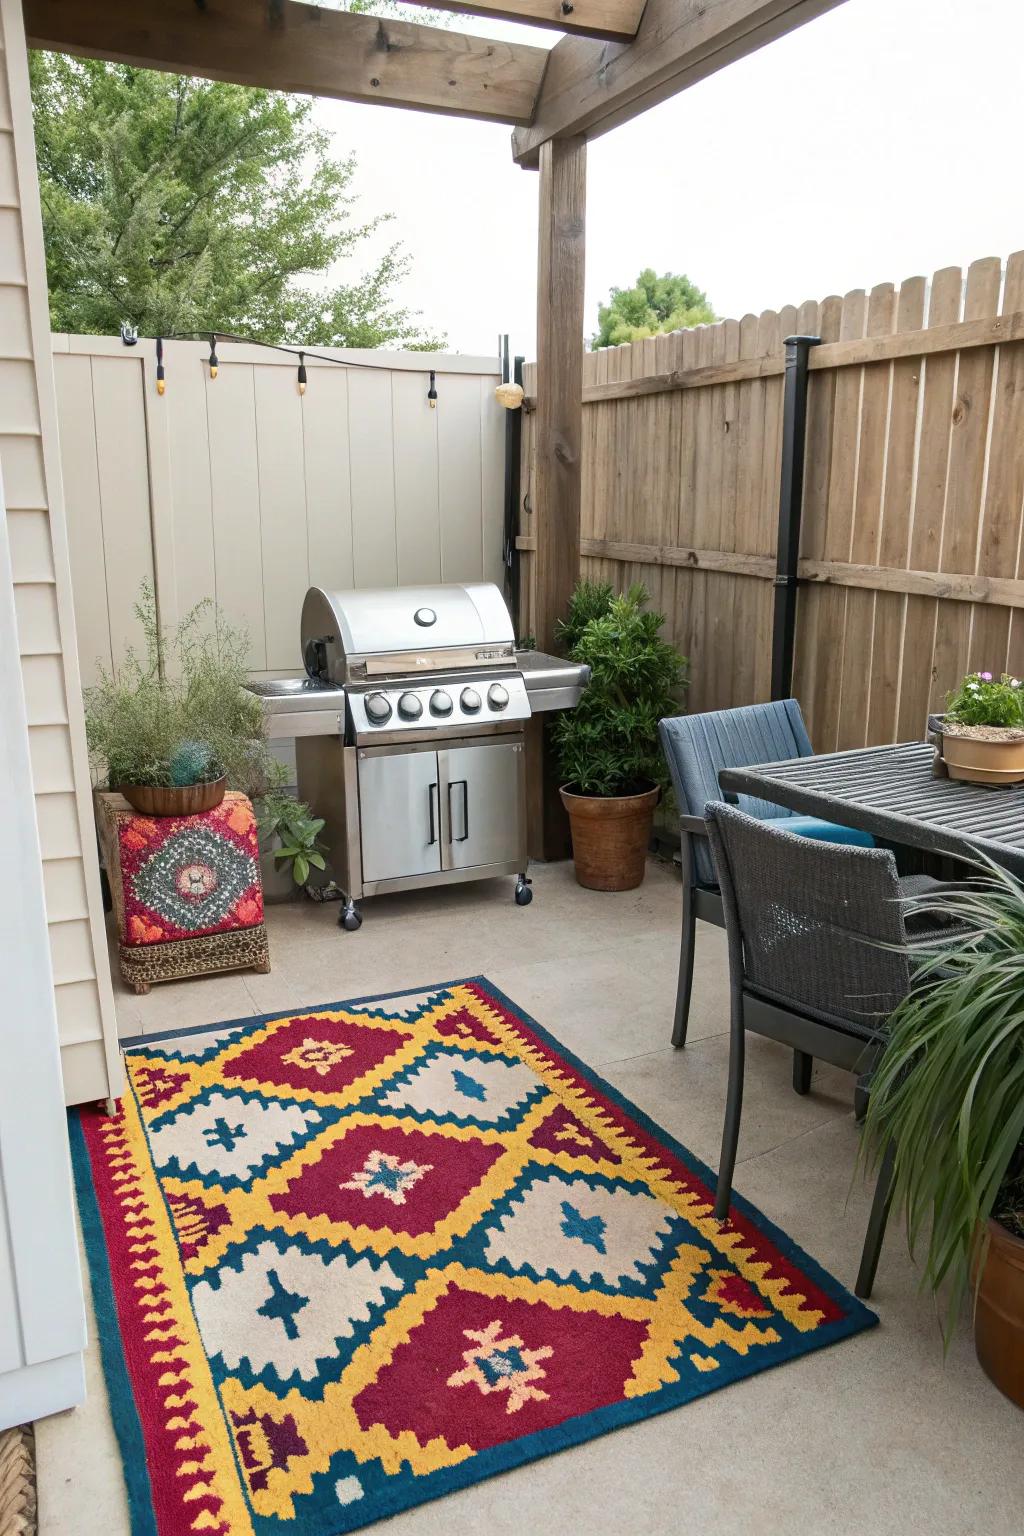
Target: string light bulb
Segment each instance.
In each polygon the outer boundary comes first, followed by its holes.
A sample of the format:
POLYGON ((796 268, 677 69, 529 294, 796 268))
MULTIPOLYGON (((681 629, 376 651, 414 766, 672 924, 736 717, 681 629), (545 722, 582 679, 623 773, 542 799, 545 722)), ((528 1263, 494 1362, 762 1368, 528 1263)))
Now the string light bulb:
POLYGON ((518 383, 505 381, 497 386, 495 390, 495 398, 505 409, 514 410, 521 408, 524 398, 524 388, 518 383))
POLYGON ((307 385, 307 373, 304 360, 304 352, 300 351, 299 354, 298 377, 298 388, 300 396, 305 394, 307 385))
POLYGON ((436 409, 437 396, 435 371, 430 369, 429 380, 429 387, 427 397, 430 409, 436 409))
POLYGON ((163 339, 159 336, 156 340, 156 388, 158 395, 163 396, 165 392, 165 372, 163 360, 163 339))
POLYGON ((216 350, 216 338, 214 333, 211 332, 210 339, 211 350, 208 362, 209 368, 209 375, 211 379, 216 379, 219 367, 219 361, 216 350))

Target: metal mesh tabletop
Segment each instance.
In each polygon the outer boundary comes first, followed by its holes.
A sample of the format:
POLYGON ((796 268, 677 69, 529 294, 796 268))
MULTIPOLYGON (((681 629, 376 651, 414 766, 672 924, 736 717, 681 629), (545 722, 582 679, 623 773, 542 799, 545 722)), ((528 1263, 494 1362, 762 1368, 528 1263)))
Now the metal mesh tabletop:
POLYGON ((722 789, 756 796, 799 812, 854 826, 891 842, 968 859, 982 852, 1024 878, 1024 786, 994 788, 955 781, 933 774, 934 750, 927 742, 915 742, 794 759, 789 761, 722 770, 718 778, 722 789))

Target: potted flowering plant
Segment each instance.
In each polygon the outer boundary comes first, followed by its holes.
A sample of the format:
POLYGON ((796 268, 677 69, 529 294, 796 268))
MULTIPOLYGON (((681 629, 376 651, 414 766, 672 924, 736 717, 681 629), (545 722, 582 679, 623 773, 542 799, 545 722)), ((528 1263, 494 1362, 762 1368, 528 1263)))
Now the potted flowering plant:
POLYGON ((1024 689, 1020 679, 1004 673, 997 679, 987 670, 968 675, 957 690, 948 696, 946 713, 942 720, 942 757, 951 778, 979 783, 1012 785, 1024 781, 1024 689))

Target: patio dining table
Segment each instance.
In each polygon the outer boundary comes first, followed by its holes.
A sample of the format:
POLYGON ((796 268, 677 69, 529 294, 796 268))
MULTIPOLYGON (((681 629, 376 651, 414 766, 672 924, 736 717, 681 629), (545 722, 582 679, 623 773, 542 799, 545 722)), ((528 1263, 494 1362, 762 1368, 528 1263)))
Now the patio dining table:
POLYGON ((993 788, 937 776, 934 770, 935 749, 927 742, 911 742, 720 770, 719 781, 722 791, 742 794, 865 831, 886 842, 964 860, 983 854, 1024 878, 1024 786, 993 788))

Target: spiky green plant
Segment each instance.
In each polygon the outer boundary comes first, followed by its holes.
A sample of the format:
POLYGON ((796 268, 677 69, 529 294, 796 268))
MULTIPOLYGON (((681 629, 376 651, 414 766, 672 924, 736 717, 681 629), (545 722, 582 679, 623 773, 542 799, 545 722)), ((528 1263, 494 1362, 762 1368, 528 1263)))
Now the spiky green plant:
POLYGON ((1024 1238, 1024 1202, 1020 1182, 1024 1172, 1024 884, 1005 870, 987 862, 983 874, 967 888, 914 902, 911 909, 963 925, 942 939, 914 945, 915 987, 891 1016, 889 1039, 871 1087, 861 1152, 866 1163, 876 1163, 890 1146, 894 1149, 894 1208, 904 1214, 911 1254, 925 1246, 921 1285, 935 1291, 948 1286, 948 1301, 943 1332, 948 1343, 975 1261, 985 1258, 988 1218, 992 1215, 1024 1238))
POLYGON ((565 617, 557 622, 555 628, 555 642, 568 656, 580 640, 587 625, 591 620, 607 616, 615 597, 614 589, 610 583, 596 583, 580 579, 570 597, 565 617))
POLYGON ((668 782, 657 733, 659 719, 678 712, 688 663, 660 636, 665 616, 647 609, 648 592, 639 584, 617 597, 608 586, 581 583, 574 592, 567 617, 558 631, 571 659, 591 666, 591 680, 576 708, 561 715, 551 729, 562 782, 581 794, 604 797, 626 794, 668 782))

